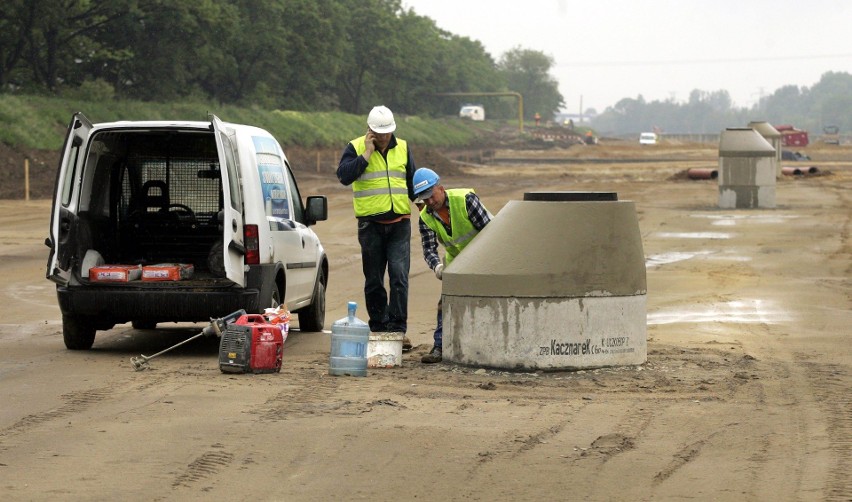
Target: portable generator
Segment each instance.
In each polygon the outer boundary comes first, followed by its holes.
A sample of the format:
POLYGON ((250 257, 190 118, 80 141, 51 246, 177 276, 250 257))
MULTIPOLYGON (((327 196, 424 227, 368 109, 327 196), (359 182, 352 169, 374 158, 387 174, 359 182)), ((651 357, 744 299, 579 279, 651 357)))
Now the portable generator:
POLYGON ((246 314, 238 318, 236 322, 229 324, 223 332, 220 340, 219 361, 220 370, 224 373, 271 373, 280 371, 282 362, 284 341, 281 326, 277 324, 272 324, 260 314, 246 314))

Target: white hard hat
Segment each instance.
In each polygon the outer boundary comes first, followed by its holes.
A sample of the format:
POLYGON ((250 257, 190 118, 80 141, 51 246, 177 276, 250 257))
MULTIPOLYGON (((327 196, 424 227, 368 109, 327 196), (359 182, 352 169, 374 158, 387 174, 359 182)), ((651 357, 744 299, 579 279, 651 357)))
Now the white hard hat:
POLYGON ((392 133, 396 127, 393 115, 390 109, 385 106, 375 106, 370 112, 367 119, 367 124, 371 130, 379 134, 392 133))

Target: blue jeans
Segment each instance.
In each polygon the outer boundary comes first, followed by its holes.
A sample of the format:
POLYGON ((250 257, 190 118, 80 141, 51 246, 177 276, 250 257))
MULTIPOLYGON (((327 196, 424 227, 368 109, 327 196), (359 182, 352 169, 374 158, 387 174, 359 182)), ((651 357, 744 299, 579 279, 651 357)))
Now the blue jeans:
POLYGON ((407 306, 410 263, 410 249, 411 227, 410 219, 404 219, 395 223, 387 224, 365 221, 358 221, 358 238, 361 246, 363 271, 365 278, 364 293, 371 331, 376 332, 392 331, 405 333, 407 329, 407 306), (384 279, 386 269, 388 274, 390 294, 385 290, 384 279))

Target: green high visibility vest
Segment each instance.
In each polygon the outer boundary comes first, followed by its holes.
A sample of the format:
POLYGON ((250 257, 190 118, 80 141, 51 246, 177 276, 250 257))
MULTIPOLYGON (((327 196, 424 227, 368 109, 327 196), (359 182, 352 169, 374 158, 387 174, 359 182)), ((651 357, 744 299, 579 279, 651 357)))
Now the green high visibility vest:
POLYGON ((471 189, 446 189, 446 194, 449 204, 450 221, 453 235, 449 235, 439 217, 434 216, 428 212, 426 206, 420 213, 421 220, 437 234, 437 239, 446 249, 444 260, 447 265, 466 247, 479 232, 470 221, 467 210, 465 198, 466 194, 475 192, 471 189))
MULTIPOLYGON (((408 196, 406 173, 406 166, 408 158, 407 143, 397 137, 397 145, 387 151, 387 161, 377 149, 371 155, 366 169, 356 181, 352 183, 354 208, 356 217, 363 217, 386 213, 391 210, 397 214, 410 214, 410 202, 408 196)), ((366 149, 365 135, 350 141, 358 155, 362 155, 366 149)))

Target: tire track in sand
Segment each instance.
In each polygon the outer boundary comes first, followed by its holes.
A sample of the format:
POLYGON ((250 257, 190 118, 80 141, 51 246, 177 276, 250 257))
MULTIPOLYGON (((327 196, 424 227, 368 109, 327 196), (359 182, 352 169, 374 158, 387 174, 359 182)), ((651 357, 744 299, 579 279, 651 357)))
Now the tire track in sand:
POLYGON ((77 391, 65 394, 59 397, 66 402, 57 408, 38 413, 31 414, 23 417, 13 424, 0 432, 0 444, 7 438, 24 433, 42 424, 72 415, 83 411, 104 400, 113 393, 113 386, 77 391))
POLYGON ((833 461, 830 466, 825 489, 825 500, 848 501, 852 500, 852 450, 852 397, 849 386, 850 376, 847 369, 839 365, 807 362, 803 363, 806 369, 805 373, 809 379, 814 398, 825 414, 827 422, 825 424, 829 440, 829 451, 833 461))

